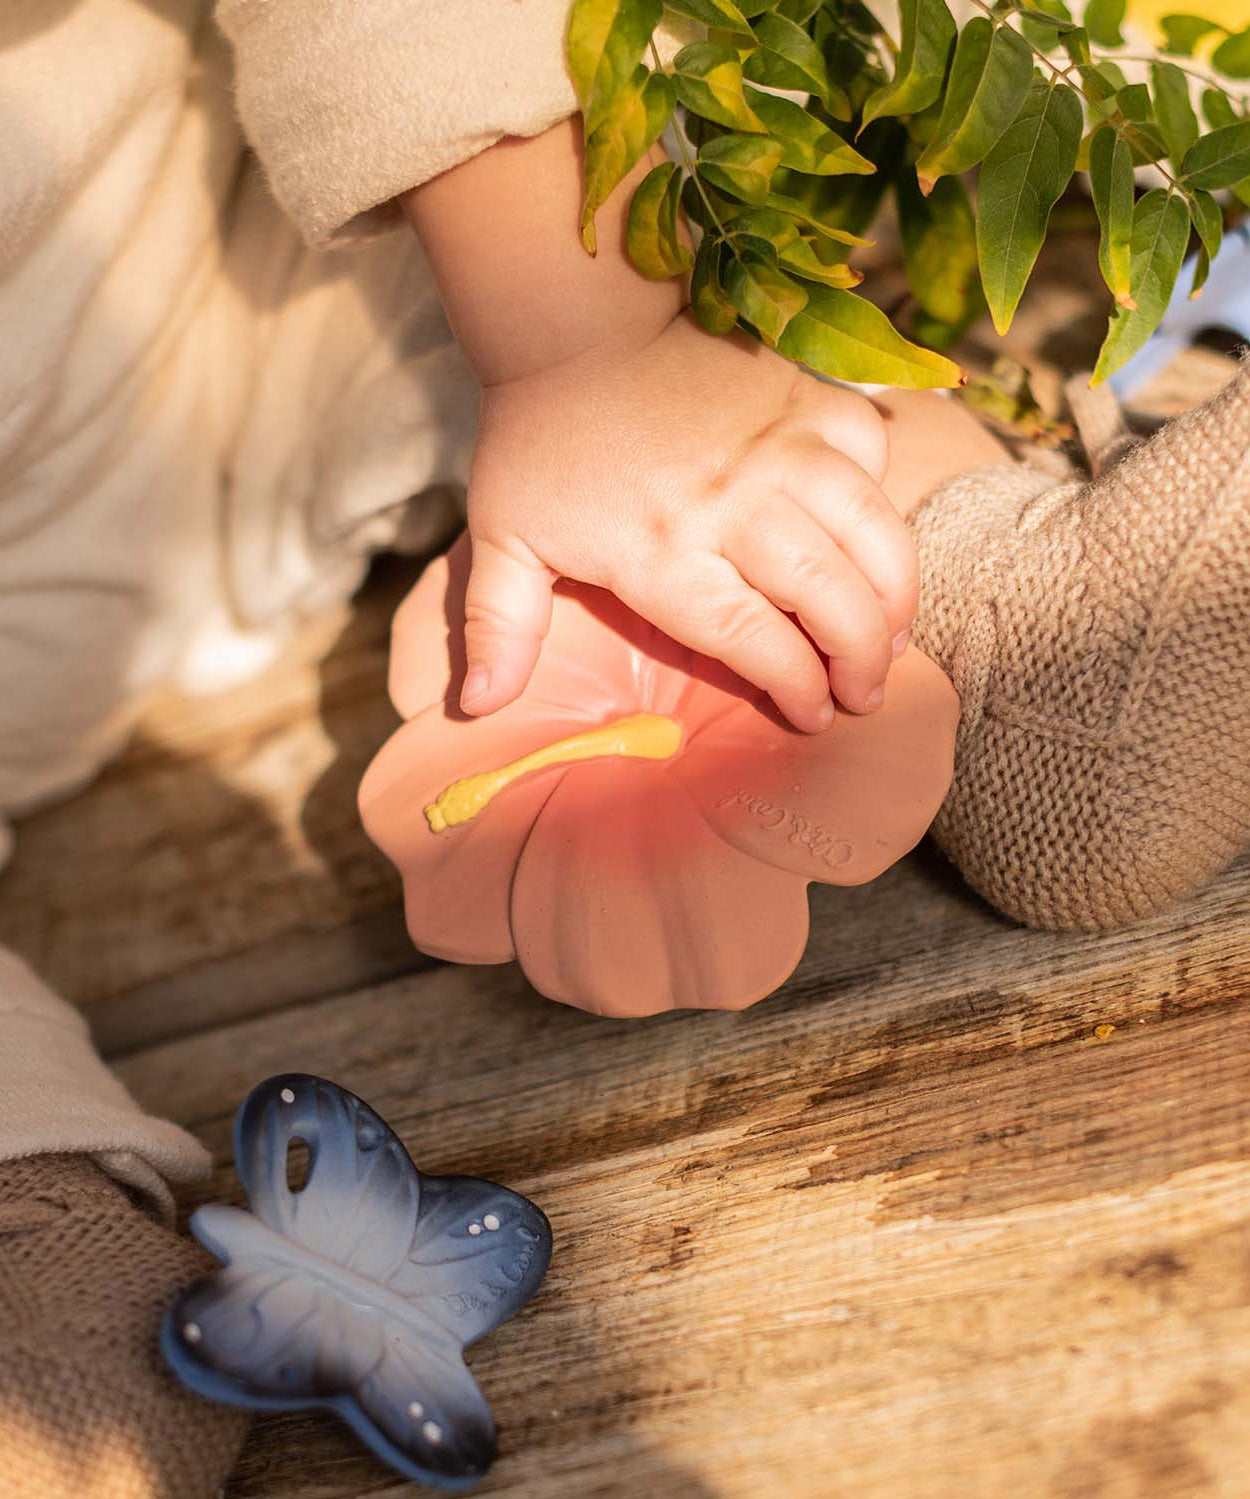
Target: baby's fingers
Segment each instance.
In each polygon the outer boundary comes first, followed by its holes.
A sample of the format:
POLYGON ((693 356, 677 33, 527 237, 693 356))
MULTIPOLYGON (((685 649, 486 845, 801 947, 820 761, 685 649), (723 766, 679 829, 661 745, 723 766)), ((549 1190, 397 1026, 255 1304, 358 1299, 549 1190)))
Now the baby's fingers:
POLYGON ((518 697, 530 679, 551 621, 553 574, 537 557, 522 555, 476 535, 472 537, 471 568, 465 598, 465 640, 467 669, 459 703, 464 712, 479 716, 493 712, 518 697))
POLYGON ((813 639, 830 658, 829 682, 838 700, 854 712, 870 712, 880 705, 891 658, 891 634, 881 602, 866 578, 805 511, 784 499, 759 508, 725 539, 725 554, 749 583, 783 611, 797 615, 813 639))
POLYGON ((833 540, 873 588, 882 605, 891 639, 912 626, 919 600, 919 568, 913 536, 902 517, 872 477, 848 457, 816 440, 792 447, 782 471, 774 476, 785 490, 833 540))
POLYGON ((830 727, 835 713, 823 664, 804 633, 747 583, 724 557, 706 556, 699 560, 683 559, 680 567, 652 573, 633 587, 627 582, 615 584, 613 589, 625 604, 682 644, 726 664, 739 675, 767 692, 780 710, 798 729, 816 733, 830 727))

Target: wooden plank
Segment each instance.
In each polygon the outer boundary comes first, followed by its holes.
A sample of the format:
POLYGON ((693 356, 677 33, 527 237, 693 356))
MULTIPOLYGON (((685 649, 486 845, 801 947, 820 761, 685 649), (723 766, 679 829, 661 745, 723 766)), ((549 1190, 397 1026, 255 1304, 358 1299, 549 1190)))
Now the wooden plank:
MULTIPOLYGON (((513 969, 437 969, 136 1053, 119 1070, 147 1105, 189 1123, 214 1149, 218 1169, 203 1197, 238 1196, 228 1157, 229 1112, 254 1081, 283 1068, 325 1072, 361 1093, 389 1117, 425 1169, 490 1174, 533 1195, 551 1216, 557 1241, 551 1274, 533 1304, 471 1356, 501 1424, 502 1459, 481 1493, 520 1496, 895 1496, 964 1499, 968 1493, 1071 1499, 1195 1499, 1241 1492, 1250 1463, 1250 873, 1245 864, 1174 916, 1100 939, 1013 929, 961 889, 933 857, 913 858, 864 890, 815 892, 813 946, 781 994, 744 1014, 681 1014, 646 1023, 606 1022, 541 1001, 513 969)), ((327 1499, 407 1493, 330 1422, 304 1416, 258 1423, 230 1492, 234 1499, 327 1499)))

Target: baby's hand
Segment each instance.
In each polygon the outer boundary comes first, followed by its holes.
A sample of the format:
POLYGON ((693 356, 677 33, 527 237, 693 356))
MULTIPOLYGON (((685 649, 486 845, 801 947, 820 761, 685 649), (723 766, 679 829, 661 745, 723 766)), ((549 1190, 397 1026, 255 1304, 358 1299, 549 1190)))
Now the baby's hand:
POLYGON ((683 313, 636 353, 612 358, 592 354, 483 389, 482 423, 470 481, 468 509, 473 561, 466 602, 467 661, 461 707, 478 716, 514 700, 532 674, 549 624, 552 586, 560 575, 602 586, 679 642, 722 661, 765 691, 797 728, 818 732, 833 720, 830 692, 852 712, 870 712, 880 704, 890 660, 901 652, 918 603, 918 568, 910 532, 879 486, 888 459, 884 423, 872 404, 854 393, 822 385, 747 337, 712 338, 683 313))

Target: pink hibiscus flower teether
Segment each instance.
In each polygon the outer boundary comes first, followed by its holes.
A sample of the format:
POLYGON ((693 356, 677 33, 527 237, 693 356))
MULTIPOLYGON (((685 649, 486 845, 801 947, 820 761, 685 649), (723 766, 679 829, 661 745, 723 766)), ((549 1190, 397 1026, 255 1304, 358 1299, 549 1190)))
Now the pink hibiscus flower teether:
POLYGON ((775 990, 794 969, 807 942, 807 883, 858 884, 873 879, 915 845, 933 818, 950 784, 959 701, 943 672, 913 648, 892 666, 884 707, 869 718, 840 714, 827 732, 810 736, 789 727, 762 693, 718 663, 676 644, 601 589, 563 582, 556 588, 551 629, 523 697, 484 719, 470 718, 456 706, 463 675, 463 604, 469 557, 467 537, 431 565, 395 616, 390 681, 391 698, 406 721, 371 763, 359 791, 365 828, 403 876, 408 928, 417 946, 433 956, 468 963, 519 962, 534 988, 557 1000, 611 1016, 639 1016, 677 1007, 742 1008, 775 990))

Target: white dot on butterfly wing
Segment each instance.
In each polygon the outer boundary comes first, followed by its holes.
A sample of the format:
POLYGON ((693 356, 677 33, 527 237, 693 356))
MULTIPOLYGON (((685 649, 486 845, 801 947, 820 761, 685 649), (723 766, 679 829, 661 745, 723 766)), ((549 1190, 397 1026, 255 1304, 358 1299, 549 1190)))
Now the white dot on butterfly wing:
POLYGON ((441 1442, 443 1433, 441 1427, 433 1421, 426 1421, 422 1428, 422 1433, 429 1442, 436 1445, 441 1442))
POLYGON ((470 1235, 477 1236, 481 1234, 482 1230, 482 1224, 475 1222, 473 1222, 468 1225, 468 1231, 470 1235))
POLYGON ((489 1231, 496 1231, 500 1226, 500 1221, 496 1215, 492 1214, 486 1214, 482 1221, 485 1228, 489 1231))
POLYGON ((408 1407, 408 1413, 414 1420, 419 1419, 424 1415, 424 1407, 419 1401, 412 1401, 408 1407))
POLYGON ((186 1342, 193 1344, 198 1343, 202 1337, 202 1331, 198 1324, 192 1321, 190 1321, 183 1325, 183 1336, 186 1342))
POLYGON ((282 1101, 287 1104, 292 1104, 295 1100, 295 1093, 288 1087, 280 1090, 280 1097, 282 1101))

